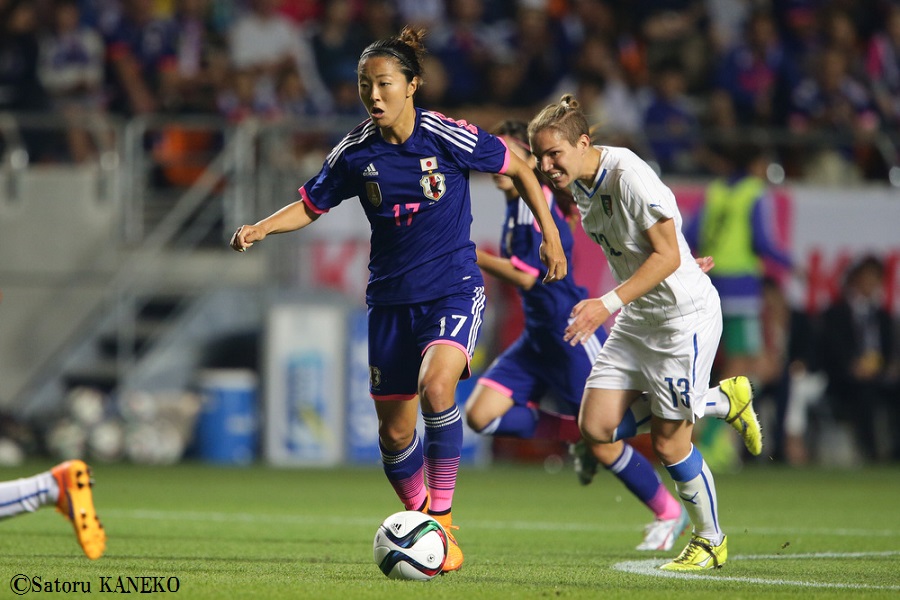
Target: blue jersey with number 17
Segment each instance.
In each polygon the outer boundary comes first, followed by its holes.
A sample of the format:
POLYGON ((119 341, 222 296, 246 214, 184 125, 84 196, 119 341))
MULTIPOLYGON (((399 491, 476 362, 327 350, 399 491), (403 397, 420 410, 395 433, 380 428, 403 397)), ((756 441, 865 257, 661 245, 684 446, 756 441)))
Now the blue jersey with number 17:
POLYGON ((300 189, 303 200, 314 211, 322 214, 351 196, 359 199, 371 227, 369 273, 366 297, 368 305, 411 304, 469 291, 483 283, 470 233, 472 220, 469 175, 470 170, 502 174, 509 165, 509 150, 503 141, 473 125, 450 119, 438 113, 417 109, 413 134, 402 144, 387 144, 372 121, 365 121, 349 133, 329 154, 320 172, 300 189))

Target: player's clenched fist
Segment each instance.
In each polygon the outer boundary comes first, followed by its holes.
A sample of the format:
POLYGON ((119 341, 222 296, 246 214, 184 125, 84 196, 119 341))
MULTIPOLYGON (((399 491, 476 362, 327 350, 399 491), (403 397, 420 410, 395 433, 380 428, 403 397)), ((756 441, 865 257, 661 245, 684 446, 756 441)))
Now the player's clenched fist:
POLYGON ((254 243, 263 239, 266 235, 259 227, 251 225, 243 225, 236 230, 231 239, 230 246, 236 251, 242 252, 253 245, 254 243))
POLYGON ((562 280, 566 277, 568 270, 568 265, 564 251, 560 242, 553 244, 545 240, 540 247, 540 257, 542 261, 548 268, 547 273, 543 281, 545 283, 562 280))

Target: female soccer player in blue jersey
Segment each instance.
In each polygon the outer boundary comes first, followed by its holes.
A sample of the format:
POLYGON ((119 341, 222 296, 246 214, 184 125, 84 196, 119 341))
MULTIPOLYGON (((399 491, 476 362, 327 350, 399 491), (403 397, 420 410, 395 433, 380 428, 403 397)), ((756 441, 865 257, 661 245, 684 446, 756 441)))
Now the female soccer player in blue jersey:
MULTIPOLYGON (((467 421, 472 429, 484 435, 555 439, 571 443, 580 481, 586 485, 592 480, 598 462, 606 467, 642 502, 655 514, 655 520, 648 525, 638 550, 668 550, 689 525, 688 514, 667 490, 650 461, 621 440, 611 444, 583 444, 576 422, 585 380, 606 336, 601 326, 584 345, 574 347, 563 340, 572 307, 588 297, 587 289, 577 285, 571 276, 554 286, 537 285, 545 270, 538 256, 541 234, 512 181, 504 175, 494 175, 495 184, 506 198, 506 212, 500 240, 500 257, 478 250, 478 265, 486 273, 518 287, 524 309, 525 327, 522 335, 496 359, 482 376, 465 405, 467 421)), ((535 160, 528 147, 527 123, 512 120, 503 122, 492 131, 504 140, 511 150, 534 168, 535 160)), ((566 217, 548 187, 543 187, 546 201, 556 222, 569 265, 574 242, 566 217)))
POLYGON ((357 197, 371 226, 370 276, 367 288, 370 388, 379 421, 379 437, 385 473, 407 510, 425 510, 442 524, 452 539, 444 571, 458 570, 464 557, 451 531, 451 507, 461 451, 463 422, 454 398, 457 382, 470 375, 469 362, 480 331, 485 300, 483 282, 470 236, 471 214, 469 175, 470 170, 505 174, 512 178, 544 233, 539 256, 547 268, 544 283, 564 279, 568 267, 557 229, 533 170, 498 138, 470 124, 415 107, 413 98, 422 81, 423 32, 406 27, 398 36, 374 42, 363 51, 358 64, 358 93, 370 117, 345 136, 327 157, 321 171, 299 189, 301 198, 255 224, 241 226, 232 237, 231 246, 241 252, 269 235, 304 228, 346 198, 357 197), (424 440, 419 441, 415 427, 420 404, 425 426, 424 440))
POLYGON ((681 230, 682 219, 673 193, 644 161, 627 149, 593 144, 588 123, 576 100, 567 94, 558 103, 546 107, 529 123, 529 140, 540 169, 557 188, 567 188, 576 200, 585 232, 601 246, 618 286, 600 298, 582 300, 573 308, 564 338, 572 344, 589 343, 598 327, 622 308, 588 376, 579 416, 581 435, 595 443, 616 441, 623 420, 637 398, 646 392, 652 409, 651 436, 655 452, 667 469, 694 525, 691 540, 679 556, 661 567, 666 570, 687 571, 720 567, 727 559, 727 540, 719 525, 719 511, 713 477, 700 452, 691 443, 694 421, 708 412, 725 418, 740 432, 752 454, 761 452, 761 433, 752 405, 752 391, 746 376, 724 380, 717 388, 709 389, 711 369, 722 331, 722 317, 718 293, 691 255, 681 230))

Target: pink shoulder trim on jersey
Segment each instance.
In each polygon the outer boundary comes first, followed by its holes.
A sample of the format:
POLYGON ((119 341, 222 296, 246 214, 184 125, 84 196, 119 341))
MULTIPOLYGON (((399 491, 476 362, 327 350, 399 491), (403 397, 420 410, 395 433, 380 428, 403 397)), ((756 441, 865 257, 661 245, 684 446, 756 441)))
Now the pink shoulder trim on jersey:
POLYGON ((468 131, 472 134, 477 136, 477 127, 473 124, 469 124, 465 119, 456 119, 449 117, 444 114, 437 111, 431 110, 432 111, 427 111, 444 121, 454 124, 468 131))
POLYGON ((504 396, 508 398, 512 398, 513 394, 512 390, 509 388, 500 384, 494 380, 483 377, 478 380, 478 384, 494 390, 504 396))
POLYGON ((304 186, 298 189, 301 196, 302 201, 315 213, 320 215, 328 212, 328 210, 323 210, 315 206, 309 198, 304 186))
POLYGON ((369 393, 373 400, 378 401, 407 401, 416 398, 417 394, 410 394, 412 395, 404 394, 378 395, 369 393))
POLYGON ((516 256, 512 256, 510 260, 513 266, 519 270, 527 274, 537 277, 540 275, 540 270, 526 263, 516 256))
POLYGON ((511 161, 511 152, 507 144, 503 138, 499 137, 497 139, 502 143, 505 149, 504 163, 498 173, 504 175, 508 168, 511 161))

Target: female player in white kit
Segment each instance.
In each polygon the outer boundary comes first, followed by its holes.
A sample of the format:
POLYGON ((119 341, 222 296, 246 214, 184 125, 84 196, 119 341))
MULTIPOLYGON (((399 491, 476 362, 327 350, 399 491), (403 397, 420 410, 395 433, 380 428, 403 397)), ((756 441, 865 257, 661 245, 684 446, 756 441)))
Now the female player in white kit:
POLYGON ((578 420, 583 437, 598 444, 616 441, 618 430, 635 400, 645 391, 650 396, 652 448, 669 472, 694 526, 690 542, 676 559, 660 567, 667 570, 684 571, 722 567, 727 558, 727 539, 719 524, 719 509, 713 477, 700 452, 691 442, 694 421, 708 412, 727 419, 742 435, 752 454, 761 452, 761 433, 752 405, 752 390, 746 377, 732 378, 711 391, 708 385, 723 326, 718 293, 692 256, 681 231, 682 219, 673 193, 645 162, 628 149, 593 145, 587 120, 573 96, 567 94, 556 104, 545 107, 529 124, 529 140, 540 169, 557 188, 569 188, 576 202, 585 232, 602 247, 618 287, 601 297, 578 302, 563 338, 573 345, 587 340, 613 314, 622 308, 587 380, 578 420))

